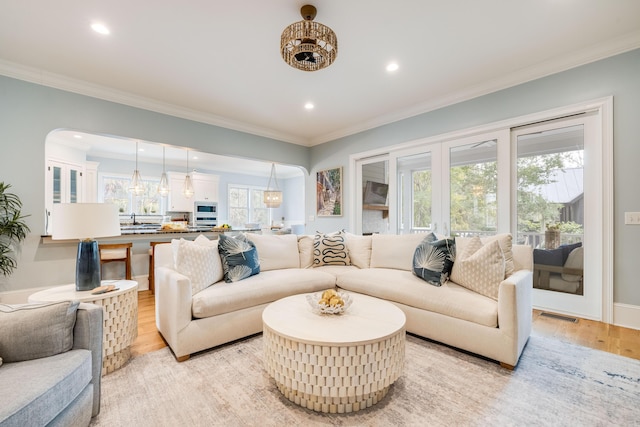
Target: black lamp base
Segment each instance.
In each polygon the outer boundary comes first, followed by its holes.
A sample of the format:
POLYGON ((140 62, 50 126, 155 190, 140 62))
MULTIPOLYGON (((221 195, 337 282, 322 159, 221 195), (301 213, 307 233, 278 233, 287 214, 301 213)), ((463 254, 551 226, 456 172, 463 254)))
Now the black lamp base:
POLYGON ((100 272, 100 259, 98 246, 98 242, 95 240, 85 240, 78 243, 76 273, 76 291, 85 291, 92 290, 99 286, 100 286, 101 277, 100 272))

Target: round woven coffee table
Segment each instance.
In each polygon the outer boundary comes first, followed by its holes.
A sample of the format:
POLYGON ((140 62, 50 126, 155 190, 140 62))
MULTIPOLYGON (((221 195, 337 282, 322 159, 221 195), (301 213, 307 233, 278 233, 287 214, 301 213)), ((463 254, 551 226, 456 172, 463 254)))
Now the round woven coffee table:
POLYGON ((358 294, 350 294, 354 302, 345 313, 338 315, 318 314, 312 310, 304 295, 296 295, 279 300, 266 307, 263 314, 265 368, 286 398, 299 405, 318 412, 339 413, 355 412, 376 404, 386 395, 390 387, 401 375, 404 367, 406 318, 401 310, 389 302, 358 294))

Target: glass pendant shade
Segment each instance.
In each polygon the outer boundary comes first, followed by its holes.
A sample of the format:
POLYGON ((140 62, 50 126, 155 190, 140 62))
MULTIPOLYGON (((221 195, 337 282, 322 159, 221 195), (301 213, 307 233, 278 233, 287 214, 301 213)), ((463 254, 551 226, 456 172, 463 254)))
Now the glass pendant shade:
POLYGON ((264 196, 263 201, 267 208, 276 208, 280 206, 282 202, 282 191, 279 190, 275 170, 275 164, 272 164, 271 173, 268 184, 267 188, 264 192, 264 196), (272 188, 272 182, 274 183, 272 188))
POLYGON ((136 141, 136 161, 135 169, 132 176, 130 185, 129 190, 132 193, 136 195, 140 195, 144 193, 144 188, 142 180, 141 175, 138 169, 138 141, 136 141))
POLYGON ((191 198, 195 194, 191 176, 189 170, 189 152, 187 149, 187 172, 184 183, 183 189, 183 193, 186 198, 191 198))
POLYGON ((184 196, 187 198, 192 198, 194 194, 194 190, 192 180, 190 174, 186 174, 183 190, 184 196))
POLYGON ((168 180, 167 175, 165 171, 165 147, 163 147, 163 172, 161 176, 160 181, 158 188, 158 193, 162 196, 167 196, 169 193, 169 189, 170 189, 168 180))

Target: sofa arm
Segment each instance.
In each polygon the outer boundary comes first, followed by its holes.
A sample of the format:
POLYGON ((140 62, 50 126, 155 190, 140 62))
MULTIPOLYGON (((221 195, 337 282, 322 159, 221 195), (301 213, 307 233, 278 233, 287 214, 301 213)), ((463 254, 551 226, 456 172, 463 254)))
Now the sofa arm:
POLYGON ((505 335, 515 340, 520 348, 524 346, 531 332, 532 316, 532 282, 533 278, 531 270, 518 270, 502 282, 499 287, 498 302, 498 325, 505 335))
POLYGON ((189 325, 192 319, 192 296, 191 283, 189 278, 168 267, 158 267, 155 272, 156 276, 155 302, 156 314, 156 324, 158 329, 168 343, 171 348, 175 351, 178 340, 178 333, 189 325))
POLYGON ((90 349, 92 356, 92 374, 93 394, 93 405, 92 416, 96 416, 100 410, 100 401, 101 379, 103 356, 103 307, 88 303, 80 303, 78 307, 74 329, 74 334, 73 349, 90 349))

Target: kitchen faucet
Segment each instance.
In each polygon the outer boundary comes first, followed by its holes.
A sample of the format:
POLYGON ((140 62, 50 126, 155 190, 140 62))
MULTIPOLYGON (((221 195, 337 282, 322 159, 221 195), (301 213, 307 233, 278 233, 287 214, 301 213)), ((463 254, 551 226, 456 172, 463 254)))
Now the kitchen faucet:
POLYGON ((138 223, 136 222, 136 218, 134 217, 136 217, 135 213, 132 213, 130 217, 133 221, 132 225, 137 225, 138 223))

